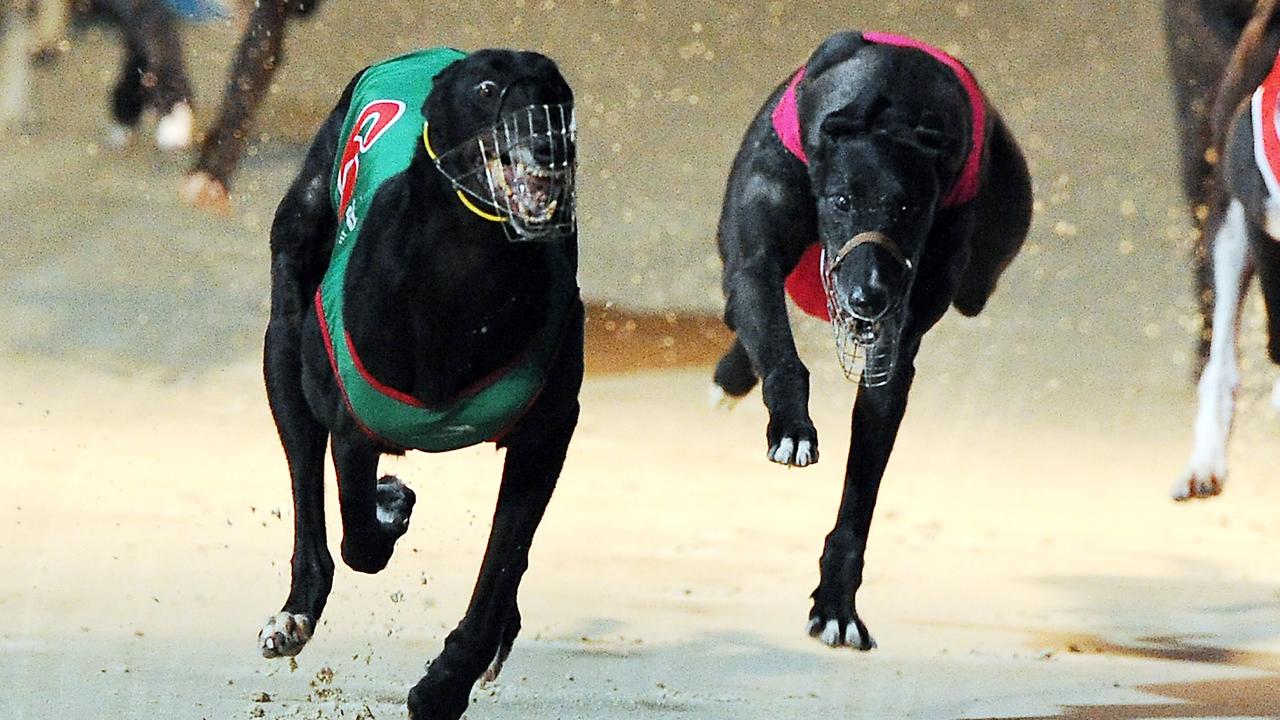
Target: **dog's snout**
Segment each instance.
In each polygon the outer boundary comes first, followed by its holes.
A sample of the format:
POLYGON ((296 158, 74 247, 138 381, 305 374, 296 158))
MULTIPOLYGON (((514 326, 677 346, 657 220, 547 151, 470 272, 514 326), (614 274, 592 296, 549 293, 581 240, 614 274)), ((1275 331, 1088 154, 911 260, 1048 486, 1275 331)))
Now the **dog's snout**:
POLYGON ((856 285, 850 289, 847 298, 850 310, 859 318, 870 321, 878 320, 888 312, 892 299, 888 289, 878 282, 867 282, 856 285))

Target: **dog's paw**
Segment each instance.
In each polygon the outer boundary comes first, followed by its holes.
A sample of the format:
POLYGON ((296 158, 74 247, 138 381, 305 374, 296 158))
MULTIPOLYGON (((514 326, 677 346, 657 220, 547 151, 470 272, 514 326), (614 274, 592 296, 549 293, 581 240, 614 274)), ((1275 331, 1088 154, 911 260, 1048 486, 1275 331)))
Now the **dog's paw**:
POLYGON ((1225 471, 1216 471, 1205 469, 1188 469, 1178 481, 1173 485, 1171 494, 1173 499, 1180 502, 1195 499, 1201 499, 1216 496, 1222 492, 1226 477, 1225 471))
POLYGON ((801 423, 775 423, 771 420, 768 432, 769 443, 768 458, 773 462, 789 466, 802 467, 817 463, 819 458, 816 430, 807 418, 801 423))
MULTIPOLYGON (((410 720, 459 720, 468 708, 473 679, 458 677, 455 673, 444 671, 435 673, 431 672, 410 690, 407 700, 408 715, 410 720)), ((437 659, 433 664, 432 670, 441 661, 437 659)))
POLYGON ((802 439, 797 440, 791 437, 784 437, 776 445, 772 445, 769 451, 769 459, 776 463, 796 467, 804 467, 816 463, 818 459, 816 440, 802 439))
POLYGON ((806 629, 808 634, 830 647, 849 647, 863 651, 868 651, 876 647, 876 643, 863 623, 856 616, 850 621, 839 620, 815 615, 809 619, 806 629))
POLYGON ((204 171, 197 171, 187 176, 180 186, 178 192, 180 200, 186 205, 224 216, 231 214, 231 205, 227 188, 223 183, 204 171))
POLYGON ((387 475, 379 479, 376 491, 376 514, 385 534, 392 540, 397 539, 407 531, 416 496, 412 490, 406 486, 395 476, 387 475))
POLYGON ((155 128, 155 139, 158 148, 165 151, 175 151, 189 148, 192 141, 192 132, 194 116, 190 104, 183 102, 179 102, 170 109, 169 113, 160 118, 155 128))
POLYGON ((264 657, 271 658, 297 655, 313 634, 313 622, 309 616, 302 614, 294 614, 283 611, 268 619, 258 636, 258 643, 260 651, 264 657))

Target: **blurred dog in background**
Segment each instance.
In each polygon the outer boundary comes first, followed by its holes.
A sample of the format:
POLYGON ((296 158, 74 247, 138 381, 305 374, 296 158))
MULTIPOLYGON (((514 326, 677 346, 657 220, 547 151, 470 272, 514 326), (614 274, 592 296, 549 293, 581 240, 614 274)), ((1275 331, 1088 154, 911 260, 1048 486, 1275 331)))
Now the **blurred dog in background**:
POLYGON ((124 62, 112 93, 109 141, 118 145, 128 143, 148 116, 155 117, 155 142, 160 149, 173 150, 188 148, 192 139, 191 87, 184 64, 179 26, 180 15, 195 6, 175 0, 93 0, 73 7, 63 0, 0 0, 0 42, 3 46, 4 80, 0 87, 0 126, 18 127, 29 114, 30 76, 29 65, 32 59, 50 59, 66 46, 66 29, 73 12, 98 14, 118 29, 126 49, 124 62))
POLYGON ((1202 323, 1196 346, 1195 369, 1197 376, 1208 358, 1213 319, 1212 284, 1212 261, 1205 237, 1206 222, 1210 213, 1214 166, 1221 150, 1211 140, 1210 115, 1217 89, 1234 47, 1257 4, 1256 0, 1164 0, 1165 41, 1179 142, 1181 181, 1193 222, 1200 234, 1193 255, 1194 281, 1198 310, 1202 323))
MULTIPOLYGON (((1190 177, 1201 183, 1205 222, 1203 268, 1208 269, 1202 300, 1211 314, 1206 325, 1209 352, 1199 382, 1194 446, 1186 470, 1174 485, 1173 496, 1177 501, 1220 494, 1227 477, 1226 452, 1240 379, 1236 348, 1240 314, 1251 278, 1257 274, 1268 313, 1268 352, 1272 360, 1280 364, 1280 244, 1280 139, 1277 110, 1280 106, 1280 20, 1280 0, 1259 0, 1210 96, 1212 103, 1197 108, 1198 135, 1191 139, 1204 144, 1207 153, 1204 178, 1190 177)), ((1280 397, 1279 382, 1272 394, 1273 405, 1280 397)))

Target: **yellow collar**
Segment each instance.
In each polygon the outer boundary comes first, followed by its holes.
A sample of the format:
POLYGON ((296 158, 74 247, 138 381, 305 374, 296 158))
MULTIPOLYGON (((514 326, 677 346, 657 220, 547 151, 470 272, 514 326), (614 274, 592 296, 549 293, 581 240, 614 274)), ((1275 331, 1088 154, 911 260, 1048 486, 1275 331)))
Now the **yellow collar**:
MULTIPOLYGON (((494 222, 506 222, 507 218, 501 216, 496 214, 486 212, 478 207, 459 189, 455 188, 455 192, 458 198, 465 207, 478 216, 486 220, 494 222)), ((430 142, 428 132, 428 122, 424 122, 423 129, 423 140, 424 146, 430 158, 434 161, 437 159, 437 155, 433 149, 430 142)))

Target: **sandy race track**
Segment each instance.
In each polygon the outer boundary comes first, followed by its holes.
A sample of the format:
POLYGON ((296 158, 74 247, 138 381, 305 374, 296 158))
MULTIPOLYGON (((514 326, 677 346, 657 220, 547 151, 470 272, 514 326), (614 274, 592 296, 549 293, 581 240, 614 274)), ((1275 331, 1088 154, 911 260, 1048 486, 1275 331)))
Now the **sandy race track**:
MULTIPOLYGON (((1087 1, 1064 8, 1024 1, 890 2, 835 18, 823 2, 721 3, 710 9, 654 3, 516 3, 516 22, 484 43, 535 45, 562 59, 584 107, 583 284, 593 311, 582 421, 520 593, 525 629, 501 678, 475 691, 469 718, 765 720, 779 717, 1048 720, 1280 718, 1280 448, 1256 301, 1246 311, 1243 384, 1226 494, 1212 501, 1177 506, 1166 497, 1190 447, 1188 229, 1176 190, 1156 9, 1087 1), (986 314, 972 322, 949 316, 925 341, 915 393, 881 492, 859 608, 881 647, 870 654, 828 650, 803 634, 822 541, 834 518, 854 388, 837 375, 825 327, 803 320, 798 335, 814 377, 813 414, 823 441, 822 464, 791 471, 767 463, 758 393, 727 415, 705 406, 709 368, 726 339, 706 317, 719 311, 712 227, 732 146, 762 93, 830 29, 861 25, 904 30, 937 41, 969 61, 1029 151, 1039 200, 1031 239, 986 314), (1093 16, 1115 17, 1113 32, 1082 30, 1093 16)), ((105 30, 85 30, 56 68, 38 74, 34 116, 0 156, 0 475, 0 719, 402 718, 405 693, 461 615, 486 538, 501 459, 490 447, 388 463, 419 495, 412 526, 387 571, 370 578, 340 567, 321 628, 294 665, 257 656, 255 633, 286 595, 292 519, 287 478, 256 365, 266 301, 266 225, 307 137, 348 75, 368 61, 418 44, 482 45, 471 1, 426 20, 406 1, 365 22, 363 44, 351 37, 357 3, 333 3, 297 32, 234 196, 235 216, 216 219, 179 207, 174 191, 186 158, 158 157, 145 143, 120 151, 102 146, 106 96, 118 49, 105 30)), ((202 116, 207 120, 236 28, 216 26, 189 31, 202 116)))

